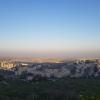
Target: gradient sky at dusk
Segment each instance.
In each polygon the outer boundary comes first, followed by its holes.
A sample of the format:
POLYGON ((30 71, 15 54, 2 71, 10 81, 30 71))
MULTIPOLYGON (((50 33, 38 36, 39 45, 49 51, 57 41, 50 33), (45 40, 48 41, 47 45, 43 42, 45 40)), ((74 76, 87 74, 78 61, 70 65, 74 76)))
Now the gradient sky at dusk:
POLYGON ((50 56, 75 57, 100 57, 100 5, 100 0, 0 0, 0 55, 2 56, 11 55, 9 56, 19 55, 24 56, 22 55, 29 56, 50 56))

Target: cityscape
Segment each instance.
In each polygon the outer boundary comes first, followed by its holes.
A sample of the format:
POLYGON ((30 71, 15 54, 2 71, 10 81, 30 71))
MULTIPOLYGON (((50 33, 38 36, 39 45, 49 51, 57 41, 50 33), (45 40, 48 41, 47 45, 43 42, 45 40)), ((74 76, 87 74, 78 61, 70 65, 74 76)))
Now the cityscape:
POLYGON ((32 62, 32 60, 28 62, 29 61, 25 62, 24 60, 20 61, 18 61, 16 57, 15 61, 14 58, 9 58, 5 60, 4 57, 2 60, 1 58, 0 65, 0 69, 1 73, 0 74, 6 78, 9 78, 14 79, 19 78, 20 80, 20 75, 21 77, 24 73, 25 77, 22 79, 28 81, 27 79, 29 78, 30 79, 29 81, 33 80, 35 76, 39 75, 39 76, 43 77, 47 77, 47 78, 52 80, 52 76, 54 79, 59 78, 68 77, 72 78, 89 77, 99 77, 100 75, 100 59, 76 59, 68 60, 68 61, 63 59, 57 60, 59 59, 53 59, 53 60, 49 58, 50 59, 45 59, 45 62, 43 58, 38 59, 36 63, 36 61, 35 57, 32 62), (33 62, 34 60, 35 62, 33 62), (7 75, 6 73, 7 71, 7 75))
POLYGON ((0 100, 100 100, 100 0, 0 0, 0 100))

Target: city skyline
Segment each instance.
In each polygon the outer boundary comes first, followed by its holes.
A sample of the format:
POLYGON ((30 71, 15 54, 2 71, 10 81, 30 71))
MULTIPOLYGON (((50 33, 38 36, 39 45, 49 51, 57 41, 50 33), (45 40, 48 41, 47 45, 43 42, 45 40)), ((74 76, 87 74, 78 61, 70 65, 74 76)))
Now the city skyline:
POLYGON ((100 1, 98 0, 0 0, 0 56, 21 56, 42 57, 91 57, 100 57, 100 12, 100 1))

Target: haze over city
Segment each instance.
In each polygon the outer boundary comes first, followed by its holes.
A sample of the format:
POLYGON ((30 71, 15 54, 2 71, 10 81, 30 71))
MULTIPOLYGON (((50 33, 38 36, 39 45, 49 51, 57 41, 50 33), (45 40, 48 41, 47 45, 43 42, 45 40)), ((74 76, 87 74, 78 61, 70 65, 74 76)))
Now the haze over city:
POLYGON ((70 58, 77 57, 100 57, 100 5, 100 1, 98 0, 0 0, 0 56, 23 56, 28 57, 26 56, 37 57, 72 57, 70 58))

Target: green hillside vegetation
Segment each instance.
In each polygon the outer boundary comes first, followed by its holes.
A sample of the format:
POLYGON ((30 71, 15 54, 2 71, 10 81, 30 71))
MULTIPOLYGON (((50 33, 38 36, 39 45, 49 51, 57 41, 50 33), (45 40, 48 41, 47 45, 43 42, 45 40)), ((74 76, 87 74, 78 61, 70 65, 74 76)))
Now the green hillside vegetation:
POLYGON ((6 80, 0 81, 0 100, 100 100, 100 79, 58 79, 60 80, 52 81, 48 80, 39 81, 27 82, 23 82, 19 80, 6 80))

